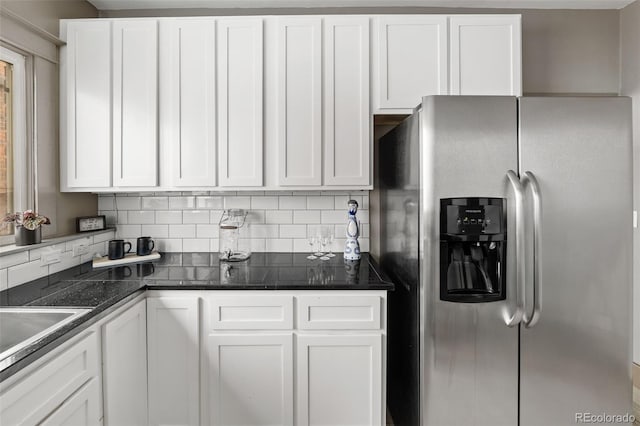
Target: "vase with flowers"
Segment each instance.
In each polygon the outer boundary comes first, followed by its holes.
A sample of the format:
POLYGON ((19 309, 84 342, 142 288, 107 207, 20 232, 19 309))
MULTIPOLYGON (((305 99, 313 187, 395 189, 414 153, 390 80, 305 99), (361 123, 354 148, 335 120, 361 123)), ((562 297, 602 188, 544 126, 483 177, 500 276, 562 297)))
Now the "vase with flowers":
POLYGON ((3 219, 3 223, 13 223, 15 227, 15 244, 18 246, 22 246, 40 243, 41 241, 41 225, 45 225, 51 223, 48 217, 39 214, 31 210, 25 210, 27 211, 9 214, 3 219))

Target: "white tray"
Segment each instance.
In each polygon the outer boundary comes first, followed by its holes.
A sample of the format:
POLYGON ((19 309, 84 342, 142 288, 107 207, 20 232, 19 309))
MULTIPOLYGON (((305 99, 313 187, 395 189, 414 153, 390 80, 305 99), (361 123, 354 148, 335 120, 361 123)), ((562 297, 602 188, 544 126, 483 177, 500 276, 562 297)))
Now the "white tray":
POLYGON ((161 258, 160 252, 154 251, 150 254, 145 256, 139 256, 134 253, 130 253, 126 254, 124 258, 111 260, 106 256, 99 258, 94 258, 92 264, 93 268, 97 268, 113 266, 132 263, 145 262, 161 258))

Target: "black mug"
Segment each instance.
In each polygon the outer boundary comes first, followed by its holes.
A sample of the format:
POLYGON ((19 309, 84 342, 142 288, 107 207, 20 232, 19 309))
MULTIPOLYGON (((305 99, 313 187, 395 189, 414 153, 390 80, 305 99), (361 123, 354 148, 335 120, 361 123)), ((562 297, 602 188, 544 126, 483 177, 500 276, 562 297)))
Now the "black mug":
POLYGON ((124 265, 126 266, 119 266, 115 267, 110 271, 113 278, 118 280, 122 280, 127 278, 131 276, 132 272, 129 266, 124 265))
POLYGON ((131 252, 132 245, 130 242, 126 242, 121 239, 119 240, 110 240, 108 244, 108 257, 110 260, 121 259, 125 257, 125 254, 131 252), (130 247, 125 252, 125 246, 127 245, 130 247))
POLYGON ((138 237, 137 240, 137 247, 136 254, 139 256, 145 256, 151 254, 155 246, 155 244, 151 237, 138 237))

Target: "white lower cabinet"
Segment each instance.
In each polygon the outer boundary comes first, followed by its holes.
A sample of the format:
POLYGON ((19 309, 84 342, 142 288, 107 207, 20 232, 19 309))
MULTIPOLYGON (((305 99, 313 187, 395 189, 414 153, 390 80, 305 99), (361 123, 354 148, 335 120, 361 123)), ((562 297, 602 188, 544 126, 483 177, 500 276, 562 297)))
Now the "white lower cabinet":
POLYGON ((207 337, 208 367, 207 377, 209 398, 207 402, 210 412, 209 425, 293 425, 293 333, 259 334, 254 333, 222 334, 212 334, 207 337))
POLYGON ((146 339, 146 302, 142 300, 104 325, 102 329, 103 341, 103 370, 104 424, 108 426, 133 425, 147 424, 147 362, 146 339))
MULTIPOLYGON (((67 400, 39 425, 45 426, 78 426, 82 425, 91 426, 96 426, 100 425, 99 418, 99 380, 94 377, 79 390, 67 400)), ((120 425, 129 424, 143 424, 141 423, 119 423, 120 425)))
POLYGON ((46 356, 44 361, 33 367, 29 367, 0 384, 0 425, 34 425, 38 424, 86 426, 99 424, 100 420, 99 372, 98 337, 96 332, 89 332, 83 337, 62 345, 46 356))
POLYGON ((297 356, 296 375, 297 426, 314 425, 383 425, 383 409, 384 405, 382 387, 383 368, 382 363, 382 333, 361 335, 349 333, 340 335, 298 335, 296 351, 297 356))
POLYGON ((199 324, 199 298, 196 291, 192 296, 167 297, 148 297, 147 303, 148 392, 149 425, 200 425, 199 407, 200 395, 199 367, 200 363, 199 324))

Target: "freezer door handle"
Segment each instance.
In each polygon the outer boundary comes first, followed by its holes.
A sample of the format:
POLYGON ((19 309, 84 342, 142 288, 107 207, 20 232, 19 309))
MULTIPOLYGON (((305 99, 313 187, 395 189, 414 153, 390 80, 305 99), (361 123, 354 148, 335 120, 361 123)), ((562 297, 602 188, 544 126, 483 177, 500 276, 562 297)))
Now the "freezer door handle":
MULTIPOLYGON (((515 233, 511 233, 511 235, 515 234, 516 256, 509 260, 508 268, 511 267, 515 269, 516 281, 516 292, 515 297, 507 292, 507 296, 508 302, 515 301, 515 309, 514 313, 508 312, 503 313, 505 322, 508 327, 513 327, 519 324, 523 318, 524 308, 524 295, 525 276, 524 253, 525 248, 524 239, 524 191, 522 183, 518 176, 513 170, 509 170, 506 175, 515 195, 515 233)), ((511 309, 512 303, 508 303, 508 308, 511 309)))
POLYGON ((540 317, 541 305, 541 300, 540 281, 541 275, 540 246, 542 211, 541 193, 539 184, 534 174, 527 170, 523 175, 522 182, 524 188, 530 187, 533 201, 533 254, 532 258, 533 264, 532 277, 533 275, 533 301, 531 315, 525 310, 523 321, 526 328, 531 328, 537 323, 540 317))

